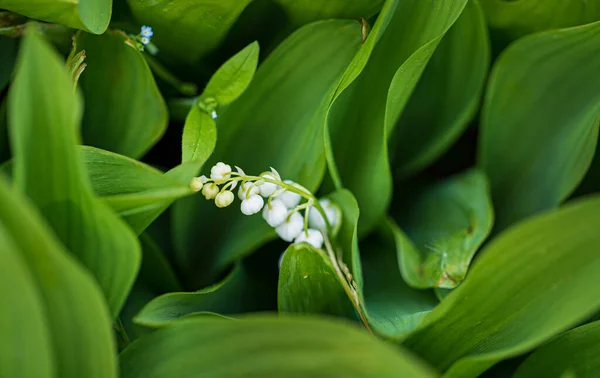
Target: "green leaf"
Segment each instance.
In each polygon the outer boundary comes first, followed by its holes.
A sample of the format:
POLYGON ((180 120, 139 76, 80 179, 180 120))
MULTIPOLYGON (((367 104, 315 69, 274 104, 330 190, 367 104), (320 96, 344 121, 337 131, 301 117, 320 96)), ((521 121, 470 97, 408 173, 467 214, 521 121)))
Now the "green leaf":
POLYGON ((284 255, 280 271, 278 289, 278 312, 320 314, 347 317, 352 319, 356 318, 354 309, 342 286, 328 257, 324 251, 316 249, 307 244, 303 243, 298 245, 294 244, 290 245, 284 255))
POLYGON ((429 288, 433 287, 454 288, 463 281, 473 257, 492 229, 493 221, 493 212, 487 179, 480 170, 471 170, 459 175, 429 185, 423 188, 417 188, 400 199, 395 211, 395 217, 400 227, 395 229, 401 270, 406 281, 415 288, 429 288))
POLYGON ((461 15, 444 36, 427 65, 424 72, 406 106, 390 140, 393 172, 395 177, 405 177, 415 173, 435 160, 449 148, 464 131, 478 109, 479 101, 484 85, 490 62, 490 53, 489 38, 486 23, 478 1, 469 1, 461 15))
POLYGON ((0 53, 2 57, 0 61, 0 92, 6 87, 10 80, 12 75, 14 65, 16 61, 18 48, 18 39, 5 37, 0 36, 0 53))
POLYGON ((410 287, 402 278, 399 267, 397 249, 394 232, 397 227, 392 220, 386 220, 380 224, 368 238, 361 243, 361 258, 364 275, 363 296, 368 320, 371 326, 380 336, 397 341, 401 341, 417 328, 424 317, 439 303, 431 290, 416 290, 410 287))
POLYGON ((592 377, 596 376, 600 370, 600 345, 598 341, 600 338, 600 320, 574 329, 564 333, 547 344, 535 350, 518 369, 513 378, 541 377, 554 378, 562 378, 566 372, 575 377, 592 377))
POLYGON ((35 280, 25 263, 20 256, 20 252, 0 219, 0 284, 0 306, 3 310, 0 313, 0 377, 48 378, 53 377, 55 372, 53 349, 48 325, 46 321, 42 301, 37 291, 35 280))
POLYGON ((274 316, 263 315, 246 318, 240 321, 230 321, 212 318, 195 318, 184 320, 139 339, 121 354, 121 378, 197 377, 200 371, 203 377, 264 377, 271 376, 294 377, 393 377, 404 376, 413 378, 436 377, 435 373, 404 351, 386 344, 351 326, 319 318, 274 316))
POLYGON ((9 128, 14 156, 13 180, 15 187, 23 191, 39 209, 61 241, 96 277, 108 301, 112 314, 116 316, 134 280, 140 261, 140 247, 134 234, 108 207, 95 197, 78 148, 78 124, 81 112, 81 101, 74 89, 63 62, 50 46, 30 28, 22 44, 16 76, 9 94, 9 128))
POLYGON ((571 0, 524 0, 514 1, 492 0, 480 0, 488 22, 496 37, 501 40, 510 41, 534 32, 580 25, 600 20, 600 3, 595 0, 591 1, 571 0))
POLYGON ((381 9, 383 0, 334 0, 324 1, 302 0, 274 0, 283 8, 290 19, 293 25, 300 25, 319 20, 336 18, 341 19, 358 19, 362 17, 368 19, 381 9))
POLYGON ((237 263, 229 274, 221 282, 195 292, 186 292, 168 293, 152 300, 140 311, 134 319, 136 324, 154 328, 164 327, 181 318, 192 315, 212 313, 227 315, 232 315, 260 310, 264 307, 259 299, 260 293, 264 291, 264 287, 244 263, 237 263))
POLYGON ((522 222, 504 232, 487 245, 471 269, 465 281, 448 295, 424 320, 424 326, 410 337, 405 344, 416 353, 430 362, 440 371, 446 371, 446 377, 475 377, 499 361, 525 353, 589 316, 600 308, 600 298, 597 294, 600 289, 597 273, 600 268, 600 234, 596 231, 600 219, 600 197, 596 196, 569 205, 522 222))
POLYGON ((398 4, 387 28, 377 43, 367 65, 360 75, 334 103, 329 115, 328 123, 333 154, 327 163, 336 187, 348 187, 355 195, 361 208, 360 234, 364 233, 373 227, 381 220, 390 201, 392 186, 387 150, 387 140, 419 78, 439 42, 461 13, 467 1, 459 0, 440 2, 409 0, 398 4), (361 154, 356 153, 356 145, 361 145, 361 154))
MULTIPOLYGON (((51 369, 31 377, 53 377, 76 378, 85 377, 106 378, 117 377, 115 351, 110 315, 102 294, 93 277, 64 250, 51 231, 28 203, 19 194, 0 181, 0 237, 12 239, 12 248, 2 249, 1 257, 10 257, 10 252, 18 252, 18 258, 27 264, 30 274, 29 285, 10 286, 10 290, 18 294, 19 300, 31 299, 31 284, 35 284, 36 296, 43 309, 34 307, 13 322, 11 331, 18 334, 21 341, 9 346, 8 354, 19 353, 16 359, 24 359, 29 368, 51 369), (16 348, 25 340, 28 332, 38 332, 40 344, 31 349, 16 348), (44 361, 44 335, 50 338, 54 369, 44 361), (41 315, 47 329, 38 329, 41 315), (34 360, 32 356, 40 357, 34 360)), ((28 55, 33 43, 38 44, 39 40, 29 36, 24 39, 23 50, 28 55)), ((19 374, 5 375, 5 366, 2 362, 0 370, 3 376, 27 376, 19 374)), ((15 86, 20 86, 22 70, 18 72, 15 86)), ((2 307, 4 316, 15 304, 2 307)), ((19 273, 18 266, 13 266, 16 270, 11 269, 12 274, 19 273)), ((28 63, 26 58, 21 63, 21 70, 28 63)), ((4 301, 12 296, 1 295, 4 301)), ((0 266, 10 268, 3 262, 0 266)), ((43 60, 46 64, 52 60, 43 60)))
MULTIPOLYGON (((219 141, 209 165, 220 161, 241 166, 245 171, 252 174, 264 171, 270 166, 275 167, 285 179, 291 179, 314 191, 321 182, 325 169, 324 146, 324 118, 327 107, 344 71, 360 45, 361 39, 359 25, 350 21, 331 20, 311 24, 301 28, 285 40, 261 65, 248 89, 217 118, 219 141)), ((240 213, 237 204, 225 209, 219 209, 199 195, 188 200, 179 201, 175 206, 175 245, 178 263, 186 276, 209 283, 216 275, 233 261, 247 254, 275 235, 273 231, 260 217, 246 217, 240 213), (200 265, 204 274, 198 274, 200 265)), ((194 282, 192 286, 201 287, 202 283, 194 282)))
POLYGON ((152 40, 163 52, 187 63, 194 63, 218 46, 239 16, 251 0, 196 0, 192 2, 172 0, 155 1, 137 0, 127 0, 134 17, 139 23, 152 26, 154 33, 152 40))
POLYGON ((249 85, 255 73, 257 67, 259 55, 259 46, 256 41, 239 52, 222 65, 211 78, 203 92, 202 97, 209 97, 214 98, 219 105, 227 105, 239 97, 246 89, 249 85))
POLYGON ((600 22, 584 26, 536 34, 517 41, 506 50, 495 63, 488 87, 481 119, 481 130, 479 144, 479 163, 489 177, 494 205, 497 210, 497 228, 501 230, 515 221, 542 210, 555 207, 571 193, 584 176, 592 160, 597 140, 600 109, 600 74, 600 22))
POLYGON ((123 32, 109 31, 101 36, 95 36, 81 32, 77 34, 74 42, 76 51, 85 51, 87 65, 79 81, 85 98, 85 108, 82 126, 83 140, 86 144, 136 158, 140 157, 158 141, 166 130, 168 118, 166 105, 157 87, 151 72, 142 54, 134 47, 125 42, 130 39, 123 32))
POLYGON ((95 34, 101 34, 107 29, 111 16, 112 4, 112 0, 55 0, 50 3, 46 0, 2 0, 0 4, 1 8, 21 14, 30 18, 37 19, 53 23, 63 24, 69 27, 88 31, 95 34))

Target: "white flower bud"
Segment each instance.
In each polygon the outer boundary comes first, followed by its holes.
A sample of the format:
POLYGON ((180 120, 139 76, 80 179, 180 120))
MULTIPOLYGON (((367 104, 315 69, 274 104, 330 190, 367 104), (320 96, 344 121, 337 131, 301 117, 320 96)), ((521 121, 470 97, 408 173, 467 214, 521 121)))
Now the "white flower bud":
POLYGON ((296 212, 291 215, 289 220, 287 219, 275 229, 276 232, 284 241, 291 242, 303 231, 304 225, 304 218, 300 213, 296 212))
POLYGON ((276 227, 284 222, 288 214, 288 210, 285 205, 281 201, 277 199, 273 199, 270 203, 270 207, 268 202, 264 208, 262 215, 266 222, 272 227, 276 227))
MULTIPOLYGON (((246 182, 239 188, 238 193, 238 198, 242 201, 246 199, 246 194, 248 190, 253 183, 251 182, 246 182)), ((259 194, 259 190, 258 186, 253 186, 251 190, 250 195, 257 194, 259 194)))
POLYGON ((198 192, 199 191, 203 188, 204 184, 201 179, 200 177, 193 177, 190 182, 189 185, 189 186, 194 192, 198 192))
POLYGON ((232 192, 227 190, 226 191, 218 193, 215 199, 215 203, 217 207, 222 208, 229 206, 233 201, 234 200, 234 196, 232 192))
MULTIPOLYGON (((327 231, 327 226, 325 220, 322 215, 317 208, 313 206, 310 209, 308 217, 308 223, 311 228, 323 231, 327 231)), ((324 199, 319 201, 320 204, 323 209, 332 228, 336 226, 338 218, 338 210, 328 199, 324 199)))
MULTIPOLYGON (((292 209, 296 207, 300 202, 302 198, 299 194, 289 191, 286 190, 277 197, 285 204, 288 209, 292 209)), ((290 180, 286 180, 284 182, 292 185, 295 183, 294 182, 290 180)))
POLYGON ((313 229, 308 228, 307 232, 302 231, 295 239, 294 244, 304 243, 304 242, 309 244, 315 248, 321 248, 324 241, 323 236, 320 231, 313 229))
MULTIPOLYGON (((266 182, 259 186, 260 195, 266 198, 267 198, 273 194, 279 187, 278 185, 272 183, 266 182)), ((272 174, 264 174, 263 177, 268 179, 277 180, 277 178, 272 174)))
POLYGON ((254 194, 247 199, 244 199, 241 204, 241 212, 246 215, 250 215, 258 213, 262 208, 264 204, 264 199, 260 195, 254 194))
POLYGON ((209 183, 203 186, 202 193, 208 201, 209 200, 215 198, 219 192, 219 190, 218 186, 214 183, 209 183))
POLYGON ((216 165, 211 168, 211 175, 210 177, 214 180, 224 180, 230 177, 230 173, 232 172, 230 165, 225 164, 219 161, 216 165))

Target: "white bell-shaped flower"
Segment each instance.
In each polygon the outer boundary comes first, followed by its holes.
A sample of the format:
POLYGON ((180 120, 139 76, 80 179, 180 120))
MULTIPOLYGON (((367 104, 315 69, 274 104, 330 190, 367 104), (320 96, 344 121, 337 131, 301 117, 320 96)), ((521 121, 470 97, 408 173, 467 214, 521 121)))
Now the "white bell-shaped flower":
MULTIPOLYGON (((249 188, 252 186, 253 182, 246 182, 242 185, 241 185, 238 191, 238 198, 242 201, 246 199, 246 195, 249 188)), ((250 195, 257 194, 259 194, 259 190, 258 186, 253 186, 251 190, 250 191, 250 195)))
MULTIPOLYGON (((260 195, 266 198, 267 198, 273 194, 278 188, 279 190, 279 186, 275 184, 267 182, 264 182, 263 184, 259 186, 260 195)), ((277 180, 277 179, 274 174, 264 174, 263 177, 266 178, 270 179, 277 180)))
MULTIPOLYGON (((288 209, 292 209, 296 207, 300 202, 302 198, 303 197, 299 194, 286 190, 284 192, 279 195, 278 194, 278 199, 280 199, 285 205, 288 209)), ((293 185, 295 183, 291 180, 284 180, 285 183, 293 185)))
POLYGON ((309 228, 306 232, 303 231, 295 238, 294 243, 295 244, 303 243, 304 242, 309 244, 315 248, 321 248, 324 241, 322 233, 318 230, 312 229, 309 228))
POLYGON ((234 200, 234 196, 232 192, 227 190, 226 191, 218 193, 215 198, 215 203, 217 207, 222 208, 229 206, 233 201, 234 200))
POLYGON ((230 177, 230 173, 232 172, 231 167, 231 166, 222 162, 218 162, 216 165, 211 168, 211 173, 210 177, 214 180, 224 180, 230 177))
POLYGON ((208 201, 209 200, 215 198, 219 192, 219 187, 214 183, 209 183, 204 185, 202 189, 202 193, 208 201))
POLYGON ((304 218, 299 212, 295 212, 287 219, 275 229, 276 233, 280 236, 280 238, 287 242, 291 242, 303 231, 304 225, 304 218))
POLYGON ((241 204, 241 212, 246 215, 252 215, 258 213, 262 208, 264 204, 264 199, 260 195, 254 194, 248 198, 243 200, 241 204))
POLYGON ((278 199, 274 199, 264 207, 262 215, 266 222, 272 227, 276 227, 284 222, 288 214, 288 210, 286 206, 278 199))
POLYGON ((203 189, 204 183, 201 179, 200 177, 193 177, 190 182, 189 185, 189 186, 195 193, 203 189))
MULTIPOLYGON (((323 231, 327 231, 327 226, 324 218, 317 208, 313 206, 310 209, 308 217, 308 221, 309 227, 315 229, 323 231)), ((320 204, 324 211, 331 226, 331 227, 335 228, 338 218, 338 209, 328 199, 324 199, 319 201, 320 204)))

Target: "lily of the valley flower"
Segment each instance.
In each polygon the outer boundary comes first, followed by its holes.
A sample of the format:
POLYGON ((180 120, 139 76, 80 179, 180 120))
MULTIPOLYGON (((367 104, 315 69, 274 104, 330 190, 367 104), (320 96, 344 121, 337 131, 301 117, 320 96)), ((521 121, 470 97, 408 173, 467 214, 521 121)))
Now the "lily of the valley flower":
MULTIPOLYGON (((279 187, 275 184, 273 183, 265 182, 265 183, 259 186, 260 195, 266 198, 270 197, 279 187)), ((276 180, 276 178, 273 174, 269 173, 265 173, 267 174, 263 175, 264 178, 276 180)))
POLYGON ((227 190, 217 194, 215 198, 215 203, 217 207, 222 208, 229 206, 233 201, 234 200, 234 196, 232 192, 227 190))
MULTIPOLYGON (((286 190, 284 192, 280 194, 278 198, 285 204, 288 209, 292 209, 296 207, 300 202, 302 198, 300 194, 286 190)), ((296 183, 292 182, 294 181, 288 180, 283 181, 288 184, 294 185, 296 183)))
MULTIPOLYGON (((311 228, 323 231, 327 231, 327 225, 323 216, 317 209, 313 207, 309 212, 308 219, 308 224, 311 228)), ((335 227, 337 222, 338 216, 338 211, 336 207, 328 199, 324 199, 319 201, 319 202, 326 214, 328 220, 331 227, 335 227)))
POLYGON ((211 182, 212 183, 205 184, 203 188, 202 189, 202 193, 208 201, 209 200, 215 198, 219 192, 219 188, 216 184, 211 182))
POLYGON ((261 196, 256 194, 252 194, 247 198, 244 199, 241 204, 241 212, 246 215, 252 215, 258 213, 262 209, 264 204, 264 200, 261 196))
POLYGON ((259 187, 257 186, 253 186, 251 182, 245 182, 245 183, 241 185, 238 191, 238 198, 242 201, 251 195, 255 194, 259 194, 259 187), (249 189, 251 194, 247 194, 249 189))
POLYGON ((215 182, 221 181, 226 179, 229 178, 232 171, 230 165, 225 164, 219 161, 216 165, 211 168, 211 176, 210 174, 211 179, 215 180, 215 182))
POLYGON ((281 224, 275 228, 276 233, 278 234, 280 238, 287 242, 291 242, 303 232, 304 226, 304 217, 300 213, 296 212, 290 216, 281 224))
POLYGON ((309 228, 308 230, 302 232, 294 239, 294 244, 304 243, 303 242, 307 243, 316 248, 321 248, 323 245, 324 239, 321 231, 309 228))
POLYGON ((278 199, 274 199, 265 206, 262 215, 265 221, 272 227, 276 227, 280 225, 285 221, 288 214, 288 209, 283 202, 278 199))

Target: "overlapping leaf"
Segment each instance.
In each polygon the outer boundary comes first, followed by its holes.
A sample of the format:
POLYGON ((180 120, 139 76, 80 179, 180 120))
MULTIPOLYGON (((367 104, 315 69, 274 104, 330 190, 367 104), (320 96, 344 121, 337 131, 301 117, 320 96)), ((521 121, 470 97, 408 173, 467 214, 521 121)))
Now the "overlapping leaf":
POLYGON ((5 37, 0 37, 0 53, 2 57, 0 61, 0 92, 4 89, 10 80, 13 71, 13 67, 16 60, 17 54, 18 39, 5 37))
POLYGON ((493 222, 493 212, 487 179, 481 171, 471 170, 461 174, 413 191, 401 199, 394 210, 394 215, 400 227, 395 229, 396 238, 402 275, 411 286, 418 288, 428 288, 432 287, 453 288, 463 281, 472 258, 491 230, 493 222))
POLYGON ((361 234, 369 230, 382 218, 391 198, 391 178, 387 152, 387 138, 397 121, 428 61, 443 36, 459 16, 468 1, 456 0, 442 2, 411 0, 398 3, 385 31, 377 43, 365 68, 357 79, 334 103, 328 118, 328 123, 333 154, 327 163, 336 187, 348 187, 356 196, 361 208, 361 234))
MULTIPOLYGON (((361 40, 360 27, 356 22, 335 20, 314 23, 301 28, 282 43, 262 64, 247 91, 221 114, 217 121, 219 140, 213 156, 210 160, 211 164, 220 161, 241 166, 245 171, 252 174, 262 172, 272 165, 287 179, 291 179, 313 190, 318 186, 323 176, 325 166, 323 136, 323 123, 326 109, 341 76, 359 47, 361 40)), ((216 209, 214 205, 198 196, 192 199, 180 201, 175 207, 175 238, 179 264, 186 273, 193 271, 197 279, 213 280, 215 274, 236 259, 248 253, 275 234, 259 217, 244 217, 235 204, 227 209, 216 209), (200 266, 209 274, 197 274, 200 266)))
MULTIPOLYGON (((10 327, 10 334, 18 335, 17 339, 1 337, 0 343, 4 352, 1 358, 13 358, 10 364, 0 364, 0 373, 5 376, 78 378, 82 377, 105 378, 117 378, 116 362, 110 315, 100 289, 91 275, 66 252, 31 206, 18 194, 10 190, 4 182, 0 182, 0 238, 3 269, 14 268, 2 275, 3 279, 18 279, 22 282, 12 281, 19 286, 1 286, 14 294, 7 293, 1 297, 6 306, 2 306, 4 317, 20 316, 1 325, 10 327), (19 360, 25 363, 24 370, 18 370, 19 360)), ((32 45, 36 46, 40 41, 27 36, 23 48, 29 59, 32 45)))
POLYGON ((367 19, 375 14, 382 6, 383 0, 332 0, 323 2, 308 0, 274 0, 285 10, 293 25, 301 25, 318 20, 335 18, 344 19, 358 19, 362 17, 367 19))
POLYGON ((556 206, 570 194, 585 175, 593 156, 597 140, 600 108, 600 26, 600 22, 580 27, 540 33, 521 39, 509 47, 496 62, 488 86, 481 121, 479 163, 489 177, 494 205, 497 210, 497 228, 502 229, 515 221, 542 210, 556 206))
POLYGON ((85 50, 87 66, 79 81, 85 98, 85 109, 82 124, 83 141, 87 144, 124 155, 138 158, 158 141, 166 129, 168 116, 166 105, 157 87, 151 72, 142 54, 134 47, 127 44, 128 37, 121 32, 109 31, 100 36, 95 36, 81 32, 77 34, 74 43, 77 51, 85 50))
POLYGON ((600 220, 600 196, 582 200, 520 223, 501 234, 484 249, 464 282, 447 296, 424 320, 424 326, 411 336, 405 344, 416 353, 430 362, 449 377, 475 377, 500 360, 524 353, 589 316, 600 307, 598 272, 600 268, 600 235, 597 231, 597 225, 600 220))
POLYGON ((139 339, 120 355, 122 378, 197 377, 200 371, 203 377, 265 377, 269 376, 354 377, 436 377, 435 373, 407 353, 384 343, 355 328, 342 323, 307 317, 262 316, 248 317, 238 322, 212 318, 196 318, 184 320, 139 339))
POLYGON ((600 370, 600 345, 598 341, 600 338, 600 320, 574 329, 561 335, 547 344, 539 348, 531 355, 526 360, 518 369, 513 378, 525 378, 537 376, 551 378, 560 378, 569 375, 576 377, 592 377, 597 375, 600 370))
POLYGON ((432 162, 448 149, 462 133, 476 113, 490 63, 489 37, 483 13, 477 0, 468 2, 463 12, 442 39, 426 67, 398 123, 390 140, 391 162, 394 176, 403 178, 415 173, 432 162))
POLYGON ((81 103, 60 57, 31 28, 22 45, 17 73, 9 95, 9 130, 15 159, 13 173, 13 181, 16 187, 24 192, 36 205, 65 246, 93 272, 104 292, 113 315, 117 314, 132 284, 138 269, 140 256, 139 245, 133 233, 107 206, 95 198, 78 147, 78 128, 81 111, 81 103))
POLYGON ((57 0, 50 3, 45 0, 0 0, 0 8, 9 10, 26 16, 32 18, 50 22, 63 24, 73 28, 85 30, 95 34, 102 34, 107 28, 110 20, 112 8, 112 0, 57 0))
POLYGON ((162 51, 184 62, 191 63, 196 62, 208 52, 217 47, 238 17, 251 0, 198 0, 191 2, 187 1, 167 0, 150 1, 140 0, 127 0, 133 14, 139 23, 153 26, 154 32, 153 42, 159 46, 162 51))

